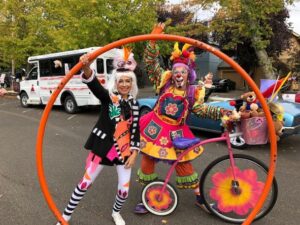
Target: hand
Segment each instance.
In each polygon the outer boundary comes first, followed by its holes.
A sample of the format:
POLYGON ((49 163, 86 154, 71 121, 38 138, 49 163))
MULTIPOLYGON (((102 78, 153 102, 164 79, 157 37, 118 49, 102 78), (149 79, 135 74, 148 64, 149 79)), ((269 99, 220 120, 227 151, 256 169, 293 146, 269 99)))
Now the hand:
MULTIPOLYGON (((159 24, 155 24, 151 32, 151 34, 159 34, 163 33, 164 27, 165 29, 165 24, 163 23, 157 23, 159 24)), ((155 40, 150 40, 150 42, 153 46, 155 44, 155 40)))
POLYGON ((139 153, 135 150, 134 150, 125 163, 125 169, 133 168, 131 167, 135 164, 136 158, 138 154, 139 153))
POLYGON ((163 23, 157 23, 159 24, 155 24, 152 30, 151 34, 159 34, 163 33, 164 27, 165 29, 165 24, 163 23))
POLYGON ((82 65, 82 69, 84 73, 85 78, 89 79, 88 78, 92 75, 92 69, 91 71, 90 66, 92 62, 92 61, 89 60, 90 56, 90 53, 89 53, 82 55, 80 58, 80 62, 82 62, 83 66, 82 65))

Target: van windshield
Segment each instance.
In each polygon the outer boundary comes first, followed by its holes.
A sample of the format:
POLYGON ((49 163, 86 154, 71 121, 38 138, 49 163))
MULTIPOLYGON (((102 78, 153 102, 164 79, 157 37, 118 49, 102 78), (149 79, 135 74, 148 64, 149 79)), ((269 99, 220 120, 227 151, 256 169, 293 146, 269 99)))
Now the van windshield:
POLYGON ((38 74, 37 67, 33 67, 28 74, 27 78, 25 79, 30 80, 36 80, 38 78, 38 74))

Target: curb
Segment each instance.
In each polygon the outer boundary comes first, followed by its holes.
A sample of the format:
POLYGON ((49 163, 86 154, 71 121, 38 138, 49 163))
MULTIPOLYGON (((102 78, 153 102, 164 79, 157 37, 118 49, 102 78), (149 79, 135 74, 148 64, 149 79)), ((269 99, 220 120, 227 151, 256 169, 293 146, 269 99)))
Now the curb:
POLYGON ((18 94, 18 92, 10 91, 9 91, 5 94, 8 96, 17 96, 18 94))

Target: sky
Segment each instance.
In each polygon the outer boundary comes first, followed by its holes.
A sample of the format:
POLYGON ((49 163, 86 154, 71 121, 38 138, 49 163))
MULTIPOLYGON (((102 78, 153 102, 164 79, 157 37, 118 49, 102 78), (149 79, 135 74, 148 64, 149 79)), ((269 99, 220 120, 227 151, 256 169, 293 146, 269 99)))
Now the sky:
POLYGON ((290 17, 288 21, 292 23, 293 31, 299 34, 300 34, 300 1, 296 1, 298 2, 295 2, 293 6, 288 7, 289 11, 290 17))
MULTIPOLYGON (((296 0, 294 4, 288 7, 289 11, 290 17, 287 21, 292 23, 292 25, 293 31, 297 33, 298 34, 300 34, 300 0, 296 0)), ((201 20, 202 18, 203 20, 208 19, 213 16, 213 10, 209 10, 211 11, 199 11, 198 14, 199 16, 197 17, 201 20)), ((182 2, 184 0, 169 0, 170 3, 177 4, 182 2)))

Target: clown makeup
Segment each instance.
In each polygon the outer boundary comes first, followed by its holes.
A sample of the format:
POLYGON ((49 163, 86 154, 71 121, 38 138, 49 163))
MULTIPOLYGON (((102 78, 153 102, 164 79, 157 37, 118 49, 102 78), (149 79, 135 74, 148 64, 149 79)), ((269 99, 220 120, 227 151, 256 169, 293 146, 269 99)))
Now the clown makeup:
POLYGON ((126 99, 128 97, 130 90, 131 92, 132 84, 132 78, 128 76, 124 75, 123 75, 118 79, 117 80, 117 89, 118 93, 122 95, 122 97, 126 99))
POLYGON ((173 82, 174 82, 176 87, 179 88, 184 88, 187 82, 188 74, 188 70, 184 67, 181 66, 173 68, 172 72, 172 76, 173 82))

